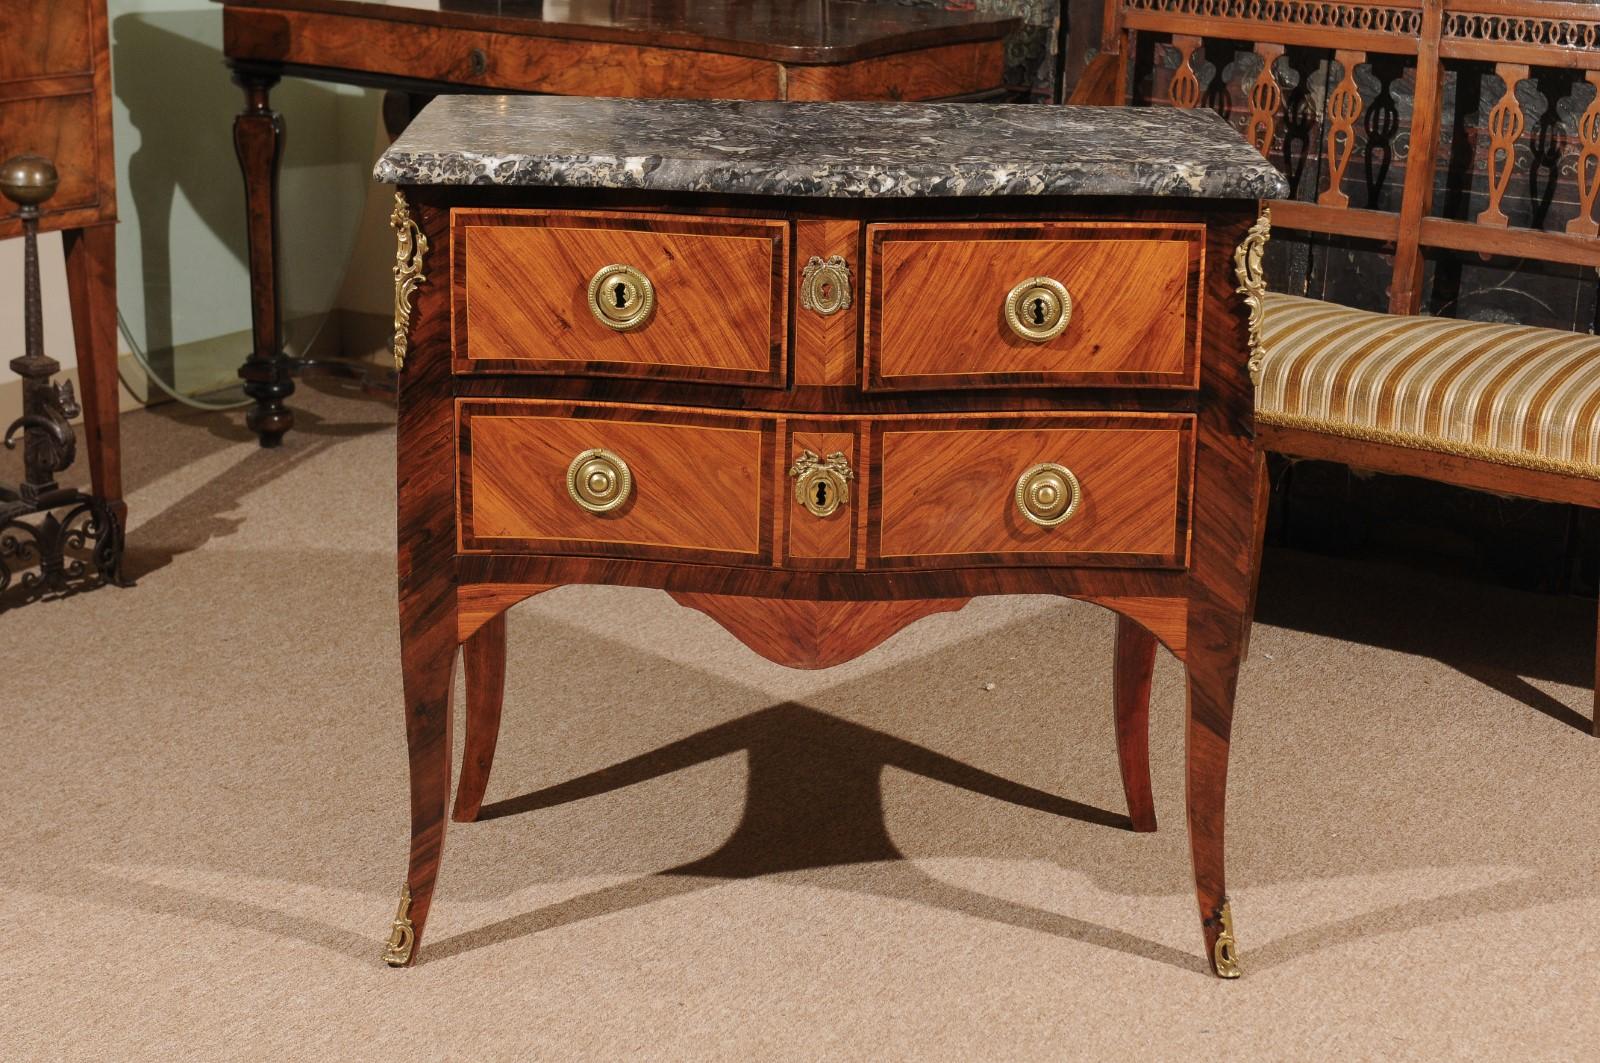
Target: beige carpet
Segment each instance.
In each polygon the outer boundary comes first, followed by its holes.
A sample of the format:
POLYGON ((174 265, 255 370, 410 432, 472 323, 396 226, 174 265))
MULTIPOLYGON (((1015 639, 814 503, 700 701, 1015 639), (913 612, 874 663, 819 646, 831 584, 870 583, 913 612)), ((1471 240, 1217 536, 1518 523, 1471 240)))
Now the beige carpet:
POLYGON ((513 610, 506 722, 489 796, 527 811, 451 830, 422 966, 397 973, 378 960, 404 870, 407 824, 393 573, 392 419, 382 401, 302 389, 300 430, 282 452, 259 452, 231 420, 146 411, 126 418, 137 590, 108 590, 0 615, 5 740, 0 745, 0 1058, 8 1060, 1055 1059, 1594 1059, 1599 1045, 1600 743, 1572 726, 1587 706, 1593 617, 1590 604, 1288 553, 1272 554, 1238 707, 1230 822, 1230 882, 1245 978, 1224 984, 1203 973, 1181 816, 1181 673, 1163 654, 1152 721, 1160 833, 1140 836, 1093 822, 1121 809, 1109 714, 1110 616, 1088 605, 1042 598, 988 599, 920 623, 862 659, 826 673, 789 672, 760 660, 705 618, 654 592, 568 587, 513 610), (651 777, 619 788, 611 776, 542 791, 640 755, 651 777))

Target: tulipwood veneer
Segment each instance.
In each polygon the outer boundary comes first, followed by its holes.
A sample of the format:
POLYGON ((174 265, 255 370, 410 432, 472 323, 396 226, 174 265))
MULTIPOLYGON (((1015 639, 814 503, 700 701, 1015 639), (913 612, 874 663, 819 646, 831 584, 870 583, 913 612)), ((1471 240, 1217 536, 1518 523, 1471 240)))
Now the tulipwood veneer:
MULTIPOLYGON (((402 319, 398 487, 401 636, 412 791, 412 846, 388 961, 402 966, 418 959, 451 806, 450 703, 457 650, 468 662, 465 757, 452 815, 468 822, 480 814, 490 780, 507 663, 504 613, 524 599, 570 583, 656 588, 709 617, 762 657, 795 668, 827 668, 867 652, 909 624, 988 594, 1047 593, 1096 602, 1119 616, 1115 736, 1131 830, 1154 830, 1146 735, 1149 661, 1161 646, 1183 661, 1186 677, 1186 813, 1206 963, 1223 977, 1238 973, 1223 859, 1224 801, 1235 689, 1250 612, 1260 484, 1253 452, 1248 318, 1232 259, 1257 222, 1256 200, 1093 196, 853 198, 518 186, 506 188, 404 183, 396 216, 410 244, 435 250, 400 262, 419 273, 409 320, 402 319), (620 374, 548 317, 524 334, 522 352, 564 351, 558 371, 525 356, 509 371, 482 363, 472 240, 574 210, 586 212, 578 232, 626 233, 631 253, 652 254, 661 238, 748 225, 784 251, 776 300, 790 354, 776 383, 620 374), (896 278, 920 277, 926 323, 906 340, 938 347, 955 317, 983 301, 996 314, 1018 277, 1092 260, 1150 272, 1150 283, 1104 284, 1103 268, 1083 274, 1081 291, 1116 302, 1136 341, 1097 323, 1100 340, 1039 368, 978 351, 979 384, 880 388, 874 380, 874 232, 940 233, 939 240, 907 240, 896 278), (634 492, 614 508, 593 513, 572 495, 566 476, 596 447, 627 463, 634 492), (1018 507, 1018 480, 1050 463, 1069 469, 1082 491, 1079 507, 1060 523, 1033 520, 1018 507), (802 296, 807 268, 834 260, 846 298, 828 314, 802 296), (991 258, 982 276, 933 269, 949 242, 969 263, 991 258), (1120 344, 1121 366, 1098 376, 1071 359, 1120 344), (803 489, 822 467, 839 477, 819 495, 803 489), (1019 247, 992 258, 996 233, 1019 247)), ((488 277, 503 320, 575 287, 594 268, 591 259, 554 255, 537 263, 544 278, 488 277)), ((630 335, 670 324, 735 343, 729 321, 669 321, 663 310, 695 276, 661 273, 661 318, 630 335)), ((495 267, 521 269, 536 258, 511 256, 495 267)))

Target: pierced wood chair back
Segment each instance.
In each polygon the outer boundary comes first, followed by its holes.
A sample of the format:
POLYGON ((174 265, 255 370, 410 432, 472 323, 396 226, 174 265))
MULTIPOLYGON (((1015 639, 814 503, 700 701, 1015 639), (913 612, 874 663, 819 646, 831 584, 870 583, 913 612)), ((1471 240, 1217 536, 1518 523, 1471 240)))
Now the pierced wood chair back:
MULTIPOLYGON (((1107 0, 1102 54, 1088 68, 1070 102, 1210 106, 1220 111, 1297 186, 1305 177, 1307 156, 1317 158, 1321 187, 1272 204, 1274 227, 1374 241, 1394 247, 1388 305, 1390 313, 1415 314, 1421 309, 1425 255, 1436 249, 1600 267, 1600 222, 1595 215, 1600 184, 1600 7, 1591 4, 1514 0, 1400 0, 1354 3, 1337 0, 1107 0), (1577 136, 1554 136, 1555 173, 1571 172, 1577 210, 1563 227, 1549 229, 1512 225, 1505 208, 1519 149, 1551 155, 1551 144, 1525 145, 1530 123, 1517 86, 1552 72, 1565 72, 1577 136), (1488 143, 1473 145, 1483 164, 1485 206, 1470 217, 1442 217, 1432 210, 1440 163, 1445 82, 1469 63, 1489 63, 1503 85, 1484 122, 1488 143), (1352 205, 1350 191, 1358 131, 1405 147, 1405 175, 1396 206, 1352 205), (1401 141, 1394 112, 1378 115, 1357 74, 1361 67, 1387 63, 1415 66, 1411 114, 1401 141), (1336 70, 1325 93, 1308 84, 1312 69, 1290 59, 1308 52, 1330 58, 1336 70), (1147 98, 1141 100, 1135 69, 1142 57, 1154 69, 1147 98), (1176 52, 1176 65, 1167 73, 1157 50, 1176 52)), ((1547 121, 1538 121, 1536 132, 1548 136, 1547 121)))

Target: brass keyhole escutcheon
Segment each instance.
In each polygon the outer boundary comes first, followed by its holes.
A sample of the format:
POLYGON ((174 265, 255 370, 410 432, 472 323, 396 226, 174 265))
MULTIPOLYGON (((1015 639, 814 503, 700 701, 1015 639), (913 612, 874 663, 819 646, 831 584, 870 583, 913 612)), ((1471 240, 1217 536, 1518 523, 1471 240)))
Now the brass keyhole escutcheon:
POLYGON ((588 301, 591 312, 605 327, 618 331, 627 331, 641 327, 646 323, 654 309, 655 297, 653 284, 640 270, 625 264, 609 264, 595 273, 588 286, 588 301))
POLYGON ((813 311, 822 316, 829 316, 851 306, 851 280, 847 264, 842 256, 834 255, 825 260, 819 256, 812 256, 803 268, 800 290, 800 308, 813 311))
POLYGON ((1041 463, 1028 468, 1017 481, 1014 499, 1019 510, 1028 521, 1043 527, 1053 527, 1063 523, 1072 517, 1079 507, 1082 496, 1081 486, 1075 475, 1067 467, 1054 463, 1041 463))
POLYGON ((570 496, 577 505, 592 513, 601 514, 613 511, 624 505, 630 497, 633 486, 631 472, 625 462, 617 455, 607 450, 597 448, 582 452, 573 459, 567 471, 567 486, 570 496))
POLYGON ((853 472, 843 452, 834 452, 825 459, 807 448, 796 460, 788 475, 796 479, 795 498, 813 516, 824 518, 831 516, 848 500, 848 483, 853 477, 853 472))
POLYGON ((1031 342, 1042 343, 1054 338, 1062 333, 1070 322, 1073 304, 1070 294, 1063 284, 1050 277, 1033 277, 1020 282, 1008 294, 1003 308, 1007 324, 1018 337, 1031 342))

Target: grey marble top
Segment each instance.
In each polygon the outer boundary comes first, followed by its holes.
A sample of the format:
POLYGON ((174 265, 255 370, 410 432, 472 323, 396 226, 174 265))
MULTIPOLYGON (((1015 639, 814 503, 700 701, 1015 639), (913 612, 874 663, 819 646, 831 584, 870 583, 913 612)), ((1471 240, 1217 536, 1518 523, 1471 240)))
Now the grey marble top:
POLYGON ((376 164, 376 178, 388 183, 630 189, 808 197, 879 197, 1077 194, 1249 199, 1282 197, 1288 191, 1282 176, 1225 121, 1209 110, 962 104, 866 104, 604 99, 548 96, 439 96, 376 164))

